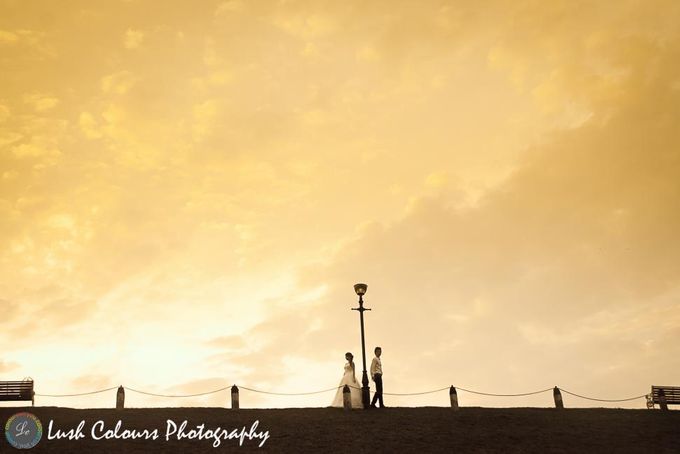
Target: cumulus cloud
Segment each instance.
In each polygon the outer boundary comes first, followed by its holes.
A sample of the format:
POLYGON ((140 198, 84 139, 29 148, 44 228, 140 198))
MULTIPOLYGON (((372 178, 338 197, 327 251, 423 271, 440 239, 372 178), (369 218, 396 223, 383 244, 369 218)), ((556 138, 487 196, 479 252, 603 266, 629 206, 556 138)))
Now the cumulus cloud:
MULTIPOLYGON (((604 47, 614 63, 630 75, 624 78, 590 77, 589 60, 598 56, 585 54, 582 61, 568 62, 570 77, 561 81, 558 92, 565 97, 592 93, 586 100, 593 115, 581 125, 552 133, 530 148, 509 178, 470 207, 452 208, 446 193, 418 198, 400 221, 374 225, 342 249, 326 266, 303 270, 299 286, 323 281, 330 289, 318 302, 293 313, 285 308, 247 334, 247 338, 270 339, 266 347, 236 358, 262 365, 254 374, 278 376, 288 352, 319 361, 358 344, 357 320, 348 313, 353 281, 369 281, 369 349, 379 342, 385 349, 385 363, 390 365, 392 386, 404 392, 450 384, 509 393, 559 384, 603 396, 625 396, 644 392, 652 382, 672 380, 678 361, 668 362, 659 348, 677 358, 679 319, 677 315, 680 272, 677 237, 680 221, 676 207, 680 189, 680 156, 671 118, 680 117, 678 93, 671 84, 678 73, 675 46, 643 36, 631 37, 622 42, 613 37, 604 47), (616 85, 616 96, 601 94, 612 89, 604 84, 616 85), (646 49, 629 55, 625 49, 646 49)), ((435 188, 448 185, 440 173, 426 179, 435 188)))
MULTIPOLYGON (((484 390, 513 392, 558 384, 605 397, 643 393, 651 382, 671 381, 678 342, 678 134, 678 6, 673 2, 606 4, 500 2, 418 3, 282 3, 274 5, 229 1, 202 8, 171 3, 161 11, 137 2, 124 9, 102 5, 86 10, 46 6, 47 16, 13 3, 1 41, 4 91, 0 106, 0 274, 3 338, 11 353, 5 359, 58 394, 62 382, 76 388, 121 383, 181 394, 235 382, 265 389, 301 391, 333 386, 341 375, 344 351, 359 353, 353 282, 368 282, 368 349, 382 343, 391 391, 416 391, 453 384, 484 390), (31 333, 29 346, 16 341, 19 333, 31 333)), ((251 395, 257 405, 290 405, 274 398, 251 395)), ((404 404, 447 404, 435 396, 404 404)), ((505 400, 470 400, 478 404, 507 405, 505 400)), ((324 405, 323 396, 296 404, 324 405)), ((521 403, 550 404, 538 398, 521 403)))

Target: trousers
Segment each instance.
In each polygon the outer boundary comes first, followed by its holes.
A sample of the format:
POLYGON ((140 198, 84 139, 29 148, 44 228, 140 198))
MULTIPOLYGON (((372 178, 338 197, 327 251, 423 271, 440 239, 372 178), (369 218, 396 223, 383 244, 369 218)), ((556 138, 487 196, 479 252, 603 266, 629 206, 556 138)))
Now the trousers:
POLYGON ((371 404, 374 407, 377 401, 378 403, 379 401, 380 407, 384 407, 383 398, 383 391, 382 374, 377 373, 373 376, 376 387, 376 391, 373 397, 371 404))

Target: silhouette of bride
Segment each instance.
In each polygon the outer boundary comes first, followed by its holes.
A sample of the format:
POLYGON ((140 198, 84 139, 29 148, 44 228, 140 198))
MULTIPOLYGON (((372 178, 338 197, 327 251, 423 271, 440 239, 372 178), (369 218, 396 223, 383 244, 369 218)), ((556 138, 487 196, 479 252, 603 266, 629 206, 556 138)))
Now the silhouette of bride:
POLYGON ((351 401, 353 409, 359 408, 363 408, 362 402, 360 385, 356 378, 355 371, 355 367, 352 353, 348 352, 345 355, 347 362, 344 367, 344 373, 333 401, 331 405, 333 407, 343 407, 343 391, 344 385, 348 385, 350 389, 351 401))

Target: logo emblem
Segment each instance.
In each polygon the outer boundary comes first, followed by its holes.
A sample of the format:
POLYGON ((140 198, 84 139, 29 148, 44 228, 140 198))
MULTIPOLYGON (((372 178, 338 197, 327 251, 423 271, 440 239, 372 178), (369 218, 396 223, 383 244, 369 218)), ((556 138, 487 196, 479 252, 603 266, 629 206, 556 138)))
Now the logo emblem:
POLYGON ((10 445, 18 449, 28 449, 32 448, 38 444, 42 436, 43 429, 40 421, 36 416, 31 413, 26 412, 22 412, 12 415, 7 421, 5 428, 5 436, 10 445))

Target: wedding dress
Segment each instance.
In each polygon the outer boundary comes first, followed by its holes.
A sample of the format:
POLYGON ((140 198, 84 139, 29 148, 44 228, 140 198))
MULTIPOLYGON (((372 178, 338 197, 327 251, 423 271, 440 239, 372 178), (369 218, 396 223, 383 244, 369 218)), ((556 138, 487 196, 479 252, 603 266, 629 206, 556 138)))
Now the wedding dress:
POLYGON ((344 374, 340 383, 334 399, 331 405, 333 407, 343 407, 343 391, 344 385, 348 385, 350 389, 351 401, 353 409, 359 408, 363 408, 361 394, 361 385, 357 380, 352 366, 351 366, 349 362, 344 365, 344 374))

